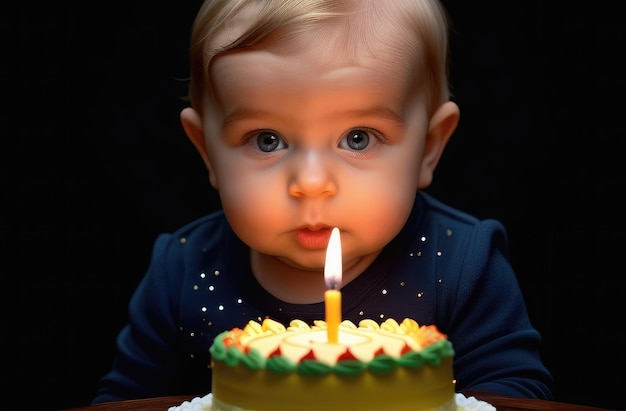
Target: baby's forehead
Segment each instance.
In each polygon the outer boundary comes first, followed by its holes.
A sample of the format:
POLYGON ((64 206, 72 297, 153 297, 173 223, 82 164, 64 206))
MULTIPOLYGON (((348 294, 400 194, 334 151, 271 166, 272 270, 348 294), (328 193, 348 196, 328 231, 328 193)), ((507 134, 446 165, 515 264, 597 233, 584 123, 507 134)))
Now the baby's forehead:
POLYGON ((367 0, 355 1, 345 0, 342 8, 324 10, 302 10, 300 15, 295 11, 291 14, 261 17, 259 2, 250 2, 238 12, 227 18, 219 30, 212 35, 209 41, 209 49, 220 50, 240 40, 242 36, 262 38, 254 41, 256 46, 268 46, 288 52, 295 48, 299 49, 323 44, 331 53, 342 52, 338 55, 348 55, 353 50, 363 47, 369 48, 373 52, 380 50, 384 51, 395 48, 405 48, 409 45, 420 43, 419 32, 414 26, 414 19, 410 16, 418 11, 414 9, 408 10, 403 0, 367 0))
POLYGON ((420 48, 417 41, 410 42, 406 40, 408 36, 416 36, 405 28, 387 21, 374 25, 362 20, 347 23, 340 19, 322 23, 305 31, 294 31, 285 36, 278 42, 267 46, 269 50, 278 54, 291 54, 309 50, 320 58, 320 63, 329 64, 335 63, 343 65, 358 62, 363 59, 371 59, 378 60, 382 64, 405 64, 412 60, 414 61, 419 58, 420 48))
MULTIPOLYGON (((395 69, 409 65, 416 69, 420 58, 422 40, 407 16, 407 10, 401 5, 406 3, 401 0, 368 0, 356 1, 346 0, 343 7, 334 14, 318 18, 303 19, 301 24, 276 24, 274 28, 264 34, 262 40, 255 42, 254 47, 266 49, 279 55, 289 56, 310 53, 320 65, 348 65, 367 59, 377 60, 381 65, 381 70, 385 67, 395 69)), ((251 3, 234 16, 211 40, 210 48, 217 50, 228 45, 237 40, 253 26, 255 32, 262 28, 255 26, 258 15, 258 3, 251 3)), ((237 47, 230 52, 238 52, 237 47)))
POLYGON ((293 60, 304 56, 308 62, 321 69, 375 64, 377 71, 385 75, 401 74, 410 87, 420 87, 427 95, 430 113, 450 96, 447 80, 447 25, 445 12, 437 0, 304 0, 294 1, 262 0, 240 0, 239 2, 205 3, 213 6, 200 13, 194 24, 192 40, 192 71, 190 94, 192 104, 201 107, 201 94, 210 97, 218 80, 212 67, 223 56, 254 50, 264 50, 293 60), (241 9, 224 11, 231 5, 246 3, 241 9))

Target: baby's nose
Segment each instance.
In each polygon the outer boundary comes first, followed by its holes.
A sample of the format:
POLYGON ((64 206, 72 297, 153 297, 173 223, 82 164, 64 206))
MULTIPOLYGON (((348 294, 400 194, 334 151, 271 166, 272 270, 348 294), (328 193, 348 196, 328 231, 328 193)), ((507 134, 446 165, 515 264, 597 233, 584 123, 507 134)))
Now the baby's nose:
POLYGON ((332 161, 319 151, 314 150, 310 150, 305 153, 292 159, 291 173, 288 190, 290 195, 297 198, 304 197, 314 197, 321 196, 326 197, 335 195, 337 191, 337 185, 334 177, 332 161))

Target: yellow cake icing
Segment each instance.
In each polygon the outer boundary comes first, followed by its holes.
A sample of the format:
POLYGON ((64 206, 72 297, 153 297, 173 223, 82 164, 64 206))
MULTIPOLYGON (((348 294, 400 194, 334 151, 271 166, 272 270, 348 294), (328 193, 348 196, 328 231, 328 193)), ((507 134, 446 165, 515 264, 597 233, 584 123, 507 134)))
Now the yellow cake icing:
POLYGON ((216 338, 211 348, 213 381, 212 385, 213 411, 249 410, 266 411, 296 410, 303 411, 338 410, 435 410, 439 411, 456 410, 452 363, 454 353, 450 341, 433 326, 419 326, 414 320, 406 319, 399 324, 391 318, 380 324, 372 320, 362 320, 358 327, 349 321, 343 321, 339 329, 338 344, 328 344, 325 322, 317 321, 311 326, 299 320, 292 321, 288 327, 267 318, 261 323, 252 321, 243 328, 225 331, 216 338))

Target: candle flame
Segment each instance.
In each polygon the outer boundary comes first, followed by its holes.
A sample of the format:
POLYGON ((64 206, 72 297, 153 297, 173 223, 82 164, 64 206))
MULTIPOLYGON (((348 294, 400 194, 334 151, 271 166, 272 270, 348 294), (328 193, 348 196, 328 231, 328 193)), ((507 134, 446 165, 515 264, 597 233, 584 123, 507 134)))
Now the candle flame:
POLYGON ((326 285, 329 289, 340 289, 342 278, 342 250, 341 245, 340 232, 338 228, 335 226, 332 230, 329 242, 327 248, 324 272, 324 276, 326 285))

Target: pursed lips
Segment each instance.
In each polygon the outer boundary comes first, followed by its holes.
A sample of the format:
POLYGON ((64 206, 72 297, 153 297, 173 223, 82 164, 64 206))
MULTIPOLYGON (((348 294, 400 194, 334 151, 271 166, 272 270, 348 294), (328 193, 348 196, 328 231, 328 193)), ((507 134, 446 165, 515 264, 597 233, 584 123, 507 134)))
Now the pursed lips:
POLYGON ((295 237, 297 242, 303 247, 309 249, 322 249, 327 247, 331 232, 331 227, 325 226, 321 226, 317 227, 303 227, 296 230, 295 237))

